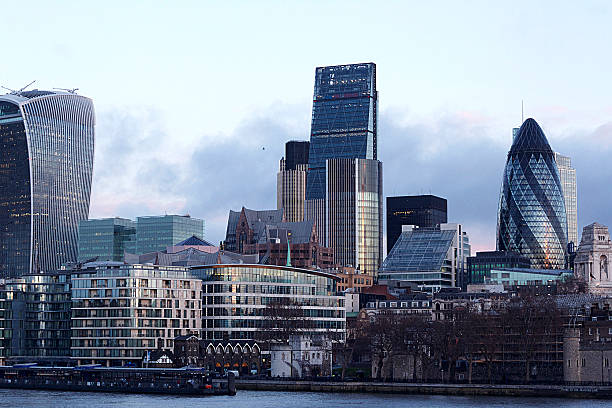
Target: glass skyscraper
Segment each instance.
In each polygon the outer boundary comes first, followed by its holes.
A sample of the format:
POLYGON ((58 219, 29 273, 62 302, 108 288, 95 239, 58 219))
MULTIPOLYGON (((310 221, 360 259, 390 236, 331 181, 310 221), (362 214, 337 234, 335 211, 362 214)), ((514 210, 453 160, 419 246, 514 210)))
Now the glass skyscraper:
POLYGON ((357 64, 323 67, 318 67, 316 71, 313 104, 306 199, 325 199, 325 160, 336 158, 346 158, 377 159, 377 110, 376 65, 372 63, 357 64))
POLYGON ((327 195, 326 206, 328 246, 333 249, 335 263, 344 266, 351 266, 357 268, 362 272, 373 276, 377 274, 382 254, 382 235, 383 231, 382 220, 382 163, 377 160, 355 159, 329 159, 327 163, 327 182, 326 187, 327 195))
POLYGON ((286 143, 285 156, 280 162, 279 171, 277 174, 277 210, 283 210, 285 221, 290 222, 299 222, 304 221, 304 212, 306 181, 306 177, 308 165, 308 156, 309 142, 305 141, 291 141, 286 143))
POLYGON ((497 236, 497 251, 516 251, 530 260, 532 268, 541 269, 561 269, 565 267, 568 233, 566 212, 563 191, 554 154, 542 130, 535 120, 530 118, 524 122, 515 138, 508 154, 502 182, 498 213, 497 236))
POLYGON ((14 93, 0 96, 0 277, 16 277, 32 272, 47 272, 55 270, 63 263, 77 260, 77 230, 79 221, 88 218, 93 165, 95 113, 92 101, 88 98, 71 93, 34 90, 14 93))
POLYGON ((326 222, 326 161, 332 159, 377 159, 377 121, 378 93, 376 87, 376 66, 373 62, 316 68, 310 141, 310 146, 306 190, 305 219, 316 221, 320 242, 325 245, 328 241, 326 222))
POLYGON ((568 242, 573 242, 576 246, 579 244, 578 237, 577 214, 577 199, 576 176, 576 170, 571 165, 571 161, 570 157, 555 153, 555 159, 559 172, 562 189, 564 197, 567 217, 568 237, 568 242))

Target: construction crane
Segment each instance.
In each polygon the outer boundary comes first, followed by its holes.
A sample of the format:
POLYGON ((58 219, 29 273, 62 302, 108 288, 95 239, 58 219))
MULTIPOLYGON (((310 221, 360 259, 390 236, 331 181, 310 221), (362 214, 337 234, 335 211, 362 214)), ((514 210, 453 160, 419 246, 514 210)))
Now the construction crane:
POLYGON ((79 91, 79 88, 74 88, 70 89, 64 88, 52 88, 55 90, 62 90, 72 94, 75 94, 78 89, 79 91))
POLYGON ((16 91, 12 89, 2 86, 0 87, 7 90, 11 92, 12 95, 19 95, 27 88, 36 82, 36 79, 20 89, 16 91))

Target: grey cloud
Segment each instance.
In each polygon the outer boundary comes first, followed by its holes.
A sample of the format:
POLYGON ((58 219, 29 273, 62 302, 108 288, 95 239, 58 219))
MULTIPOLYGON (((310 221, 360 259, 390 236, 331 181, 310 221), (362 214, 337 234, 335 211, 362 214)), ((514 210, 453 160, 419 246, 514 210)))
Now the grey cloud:
MULTIPOLYGON (((213 242, 224 238, 228 211, 243 206, 259 209, 276 208, 276 175, 286 140, 306 140, 309 136, 295 125, 307 120, 298 110, 277 110, 276 113, 254 116, 244 121, 230 134, 203 134, 196 146, 176 159, 159 154, 164 142, 169 137, 155 112, 146 111, 135 114, 114 113, 101 117, 99 122, 94 191, 99 200, 109 196, 114 199, 113 214, 92 213, 93 217, 114 215, 128 217, 166 212, 185 213, 206 219, 207 238, 213 242), (130 189, 134 192, 126 198, 121 195, 130 189)), ((495 245, 496 216, 502 171, 511 141, 511 129, 500 129, 488 118, 472 119, 461 114, 442 115, 429 122, 421 120, 401 124, 402 112, 382 111, 379 124, 379 157, 383 162, 385 196, 429 193, 446 197, 449 203, 449 221, 463 223, 476 249, 493 249, 495 245)), ((579 227, 595 220, 612 226, 612 217, 606 209, 612 200, 610 155, 612 148, 612 122, 591 131, 576 131, 558 138, 548 135, 553 148, 572 157, 578 176, 579 227)))

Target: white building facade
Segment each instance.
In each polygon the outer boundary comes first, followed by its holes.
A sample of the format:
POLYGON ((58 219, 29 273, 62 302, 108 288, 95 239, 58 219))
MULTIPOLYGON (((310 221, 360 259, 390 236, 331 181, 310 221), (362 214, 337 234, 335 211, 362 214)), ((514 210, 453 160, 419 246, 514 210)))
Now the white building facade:
POLYGON ((272 344, 270 352, 271 356, 271 377, 278 377, 301 378, 308 376, 327 376, 331 375, 332 365, 332 343, 330 339, 323 335, 312 336, 306 335, 292 335, 288 342, 272 344))

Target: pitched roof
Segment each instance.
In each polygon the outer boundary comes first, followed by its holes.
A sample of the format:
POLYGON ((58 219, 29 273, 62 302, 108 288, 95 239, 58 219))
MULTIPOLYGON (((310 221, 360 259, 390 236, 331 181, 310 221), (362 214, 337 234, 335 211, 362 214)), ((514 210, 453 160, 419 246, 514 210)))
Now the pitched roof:
POLYGON ((424 228, 411 231, 403 231, 386 258, 383 262, 380 270, 384 272, 407 271, 440 271, 455 237, 455 230, 426 229, 424 228))
POLYGON ((185 240, 178 243, 174 246, 214 246, 214 245, 194 235, 189 238, 185 239, 185 240))

